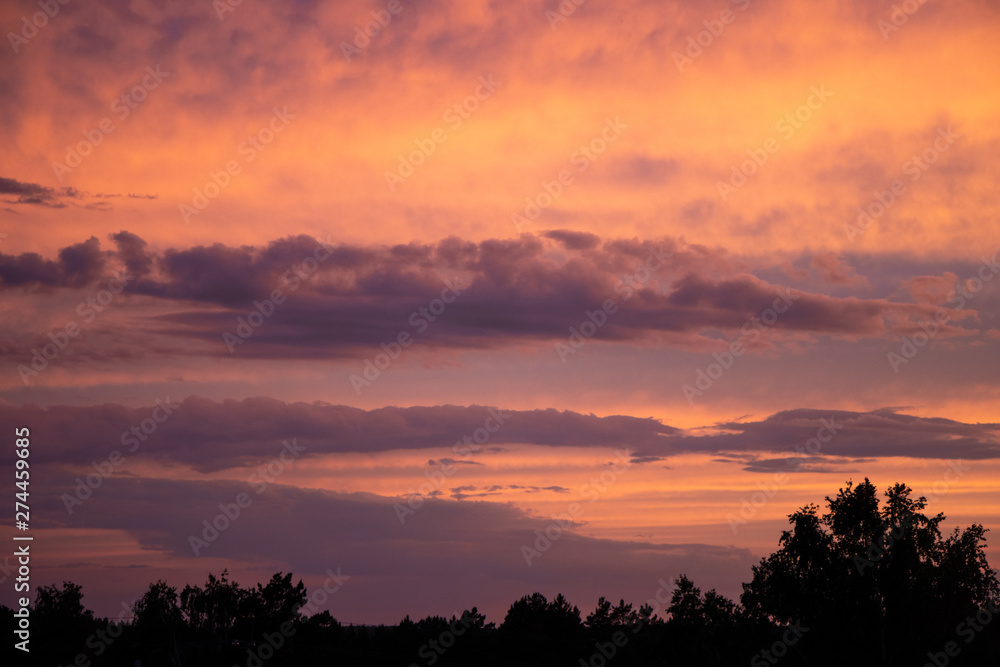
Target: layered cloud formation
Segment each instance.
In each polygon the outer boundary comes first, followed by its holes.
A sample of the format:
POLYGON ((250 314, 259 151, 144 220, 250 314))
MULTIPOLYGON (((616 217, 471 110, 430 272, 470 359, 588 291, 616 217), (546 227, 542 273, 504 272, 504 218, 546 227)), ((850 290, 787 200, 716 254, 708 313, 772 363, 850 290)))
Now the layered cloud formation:
MULTIPOLYGON (((779 413, 758 421, 725 422, 714 425, 712 433, 681 430, 650 418, 585 415, 568 411, 544 410, 500 410, 479 406, 389 407, 368 411, 346 406, 292 403, 266 398, 218 402, 191 397, 170 406, 170 417, 155 430, 157 447, 144 455, 160 459, 166 464, 181 464, 205 472, 247 466, 273 455, 277 442, 294 439, 305 447, 304 457, 344 453, 373 453, 397 450, 454 450, 456 456, 468 455, 471 446, 461 436, 477 432, 490 419, 489 446, 519 445, 630 450, 636 463, 644 463, 692 452, 715 454, 793 452, 827 423, 836 438, 824 437, 822 456, 866 461, 872 457, 899 457, 977 460, 1000 458, 1000 424, 968 424, 940 418, 923 418, 885 409, 865 413, 800 409, 779 413)), ((52 445, 36 455, 40 463, 84 465, 116 448, 122 450, 138 437, 146 441, 141 425, 158 409, 155 405, 136 408, 108 404, 87 407, 53 406, 49 408, 0 406, 0 423, 11 428, 21 420, 36 424, 36 435, 52 445)))
POLYGON ((328 568, 353 576, 329 606, 342 621, 387 622, 479 604, 496 622, 506 603, 538 588, 589 608, 600 594, 642 603, 681 572, 734 597, 756 558, 772 550, 788 513, 867 475, 880 486, 905 481, 956 522, 998 525, 1000 302, 995 175, 1000 167, 998 8, 982 0, 943 3, 630 0, 615 2, 401 2, 395 14, 384 3, 70 2, 42 22, 37 2, 0 5, 0 127, 6 140, 0 180, 0 426, 31 428, 39 517, 39 583, 79 580, 98 613, 110 613, 158 577, 182 587, 226 566, 246 583, 290 568, 315 587, 328 568), (199 554, 189 540, 244 491, 254 502, 199 554), (521 551, 548 531, 560 536, 529 565, 521 551), (576 502, 584 515, 551 527, 576 502), (277 458, 293 442, 294 462, 277 458))
MULTIPOLYGON (((123 296, 148 305, 161 302, 163 310, 141 325, 151 335, 174 339, 175 352, 274 358, 334 358, 360 354, 374 343, 393 342, 405 331, 424 345, 454 348, 499 348, 527 341, 565 341, 571 326, 590 320, 597 340, 707 351, 725 348, 726 339, 743 338, 749 347, 755 347, 763 331, 773 329, 767 339, 808 343, 821 337, 853 341, 865 338, 889 340, 921 331, 920 324, 938 320, 934 335, 937 341, 970 335, 989 341, 988 331, 998 328, 995 284, 989 282, 1000 269, 994 255, 938 275, 914 275, 901 283, 891 274, 866 276, 827 254, 789 259, 788 267, 674 239, 650 241, 607 239, 565 231, 477 243, 452 237, 436 242, 392 246, 336 244, 302 235, 280 239, 261 247, 217 244, 151 253, 145 240, 124 230, 109 237, 117 249, 105 251, 96 237, 61 249, 54 260, 31 253, 0 255, 0 289, 19 289, 40 304, 47 296, 38 289, 98 287, 114 267, 124 279, 123 296), (188 348, 181 338, 202 344, 188 348)), ((909 271, 938 270, 934 263, 910 263, 909 271)), ((874 262, 869 255, 853 258, 858 265, 874 262)))

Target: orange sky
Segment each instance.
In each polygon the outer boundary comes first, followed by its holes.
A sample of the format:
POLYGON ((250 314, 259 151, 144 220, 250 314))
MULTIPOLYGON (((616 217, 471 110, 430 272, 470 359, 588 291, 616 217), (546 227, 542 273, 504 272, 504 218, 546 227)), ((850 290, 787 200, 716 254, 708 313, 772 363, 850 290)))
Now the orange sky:
MULTIPOLYGON (((969 457, 971 470, 930 506, 956 524, 997 526, 1000 299, 995 270, 1000 134, 1000 13, 989 1, 925 2, 904 21, 890 3, 587 2, 552 25, 553 1, 402 3, 402 11, 347 60, 343 50, 385 2, 244 3, 219 17, 210 4, 137 2, 66 5, 30 38, 8 37, 0 55, 0 281, 4 339, 0 418, 15 421, 36 407, 85 409, 43 433, 69 438, 43 465, 52 490, 45 571, 60 580, 79 572, 101 613, 160 575, 181 586, 225 565, 249 578, 283 566, 314 582, 337 558, 365 562, 360 532, 309 559, 234 542, 223 557, 195 558, 182 545, 213 482, 244 483, 247 461, 200 469, 198 456, 217 446, 263 446, 237 437, 166 429, 109 480, 107 500, 197 496, 173 518, 157 516, 148 531, 127 519, 65 514, 57 496, 118 444, 108 439, 158 399, 208 398, 213 416, 252 396, 375 410, 391 406, 489 406, 656 420, 694 442, 633 465, 575 529, 587 558, 637 541, 673 550, 669 568, 704 560, 701 585, 735 595, 748 563, 773 549, 787 513, 834 493, 848 478, 931 487, 951 459, 969 457), (796 410, 846 411, 863 422, 880 409, 896 415, 884 431, 849 430, 815 461, 816 473, 797 474, 735 535, 724 518, 772 474, 766 462, 801 441, 785 417, 796 410), (246 343, 229 352, 219 338, 283 282, 281 275, 323 239, 337 249, 246 343), (350 383, 385 344, 407 331, 415 342, 363 392, 350 383), (424 334, 407 318, 458 276, 470 285, 424 334), (621 311, 563 363, 558 348, 609 297, 621 311), (740 331, 784 288, 803 298, 751 344, 740 331), (82 334, 33 378, 19 370, 68 323, 84 324, 82 334), (736 339, 749 350, 694 401, 684 391, 736 339), (890 359, 938 308, 947 308, 948 324, 896 369, 890 359), (649 246, 674 253, 627 301, 616 288, 645 260, 649 246), (138 273, 91 322, 79 308, 123 268, 138 273), (760 425, 734 443, 700 440, 720 423, 760 425), (143 565, 116 581, 121 564, 143 565), (859 228, 859 206, 874 216, 859 228)), ((467 464, 441 488, 440 530, 482 513, 513 532, 559 513, 613 456, 612 437, 593 445, 550 441, 549 423, 509 437, 484 465, 467 464)), ((307 490, 334 491, 324 502, 388 508, 447 451, 440 442, 395 447, 381 443, 311 452, 284 475, 269 508, 325 506, 307 490)), ((373 597, 390 573, 372 570, 357 594, 331 607, 339 619, 393 622, 395 613, 445 613, 458 595, 421 593, 379 608, 373 597)), ((494 606, 554 580, 504 562, 469 571, 494 606)), ((37 6, 19 1, 0 6, 0 27, 16 36, 37 6)), ((401 538, 432 555, 445 538, 429 528, 401 538)), ((262 429, 277 440, 295 408, 284 405, 262 429)), ((439 418, 449 438, 466 432, 450 413, 439 418)), ((659 562, 644 552, 634 556, 644 577, 659 562)), ((626 591, 642 590, 637 576, 618 582, 626 591)), ((262 510, 255 531, 274 526, 262 510)), ((583 597, 594 591, 557 580, 583 597)))

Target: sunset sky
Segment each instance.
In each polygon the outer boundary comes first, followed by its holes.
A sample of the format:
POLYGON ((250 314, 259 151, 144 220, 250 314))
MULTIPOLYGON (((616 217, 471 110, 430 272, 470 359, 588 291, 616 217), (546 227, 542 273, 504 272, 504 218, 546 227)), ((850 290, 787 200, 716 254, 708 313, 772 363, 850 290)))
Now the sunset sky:
MULTIPOLYGON (((290 570, 313 590, 334 571, 350 577, 324 607, 342 622, 385 623, 479 606, 493 622, 522 594, 562 592, 587 614, 602 595, 641 604, 682 573, 735 599, 755 562, 775 549, 788 514, 868 476, 880 489, 904 481, 947 517, 947 530, 979 521, 989 528, 991 565, 1000 563, 1000 280, 997 183, 1000 172, 1000 6, 986 0, 816 3, 658 0, 281 2, 68 2, 0 4, 0 125, 6 142, 0 154, 0 422, 6 435, 3 469, 13 470, 15 426, 31 428, 32 587, 74 580, 97 615, 114 615, 159 577, 180 588, 226 568, 244 586, 290 570), (251 500, 216 538, 203 544, 205 526, 238 498, 251 500)), ((10 557, 0 563, 0 602, 11 606, 10 557)), ((16 532, 9 512, 0 527, 4 540, 16 532)))

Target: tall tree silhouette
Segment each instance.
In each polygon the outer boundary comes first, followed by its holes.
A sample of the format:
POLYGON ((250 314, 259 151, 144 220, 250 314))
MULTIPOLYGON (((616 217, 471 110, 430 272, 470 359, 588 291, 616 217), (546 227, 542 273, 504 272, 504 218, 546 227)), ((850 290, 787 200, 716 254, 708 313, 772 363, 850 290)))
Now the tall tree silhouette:
POLYGON ((148 590, 134 605, 133 640, 141 649, 148 664, 175 664, 179 662, 179 642, 184 632, 183 616, 178 604, 178 595, 175 587, 171 587, 161 579, 149 586, 148 590))
POLYGON ((507 650, 516 650, 510 657, 522 664, 571 664, 573 656, 582 649, 583 627, 578 607, 572 605, 559 593, 550 603, 543 594, 538 592, 523 597, 511 605, 500 628, 501 635, 505 640, 507 650))
POLYGON ((33 619, 33 650, 39 663, 57 664, 72 661, 76 654, 83 649, 86 639, 96 626, 92 611, 85 609, 82 601, 83 595, 81 586, 65 580, 60 588, 55 585, 39 586, 31 614, 33 619), (46 641, 36 641, 43 636, 46 641))
POLYGON ((239 638, 251 632, 249 620, 252 616, 252 604, 248 602, 248 592, 240 588, 237 583, 228 579, 228 572, 225 568, 218 578, 210 573, 204 588, 188 585, 180 593, 181 608, 190 626, 202 640, 214 643, 217 653, 233 639, 239 638))
POLYGON ((272 632, 278 630, 283 623, 297 621, 300 615, 299 610, 305 605, 307 598, 305 586, 300 579, 297 584, 292 585, 292 573, 283 574, 279 572, 273 575, 268 583, 262 587, 259 583, 252 594, 252 605, 254 615, 258 620, 256 624, 255 637, 259 637, 263 632, 272 632))
POLYGON ((881 508, 875 486, 867 479, 855 487, 850 481, 834 498, 826 497, 828 511, 821 516, 817 505, 809 505, 788 516, 792 529, 782 532, 779 550, 753 568, 753 580, 745 585, 741 601, 748 612, 781 623, 799 622, 812 629, 800 648, 805 651, 813 647, 815 660, 849 660, 862 652, 879 659, 879 664, 894 665, 917 661, 928 651, 954 639, 955 627, 969 614, 997 599, 1000 589, 995 573, 988 567, 984 550, 986 529, 976 523, 945 540, 938 529, 945 515, 929 517, 924 513, 926 498, 912 499, 910 487, 898 483, 885 492, 886 500, 881 508))

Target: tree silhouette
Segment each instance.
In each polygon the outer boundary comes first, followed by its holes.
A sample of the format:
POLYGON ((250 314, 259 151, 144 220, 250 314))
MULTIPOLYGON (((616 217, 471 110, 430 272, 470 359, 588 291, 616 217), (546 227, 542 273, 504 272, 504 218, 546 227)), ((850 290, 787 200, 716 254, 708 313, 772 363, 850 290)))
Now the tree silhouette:
POLYGON ((258 619, 256 626, 256 637, 265 632, 272 632, 278 630, 283 623, 297 621, 299 617, 299 611, 305 604, 307 600, 306 589, 301 580, 293 586, 292 582, 292 572, 283 575, 279 573, 274 574, 268 583, 264 587, 258 583, 249 603, 252 607, 254 616, 258 619))
POLYGON ((523 664, 560 664, 582 648, 582 624, 579 609, 571 604, 559 593, 550 603, 540 591, 526 595, 511 605, 500 628, 510 659, 523 664))
POLYGON ((177 662, 179 653, 178 639, 184 632, 183 618, 178 602, 178 595, 175 587, 171 587, 162 580, 157 580, 133 606, 134 618, 132 631, 135 643, 144 649, 143 653, 147 663, 154 662, 169 664, 177 662))
POLYGON ((672 620, 684 629, 691 629, 702 625, 704 617, 703 602, 700 589, 685 575, 681 575, 675 582, 676 587, 671 596, 671 602, 667 610, 672 620))
POLYGON ((180 592, 181 608, 192 628, 204 634, 213 641, 229 643, 233 629, 242 626, 246 616, 246 591, 241 590, 237 583, 228 580, 228 570, 224 569, 218 579, 210 573, 204 588, 188 585, 180 592))
POLYGON ((997 599, 1000 590, 995 573, 988 567, 984 551, 985 529, 978 523, 943 540, 938 528, 945 515, 925 516, 926 498, 911 499, 911 488, 897 483, 886 492, 886 502, 880 507, 876 489, 867 479, 856 487, 850 482, 833 498, 826 498, 829 511, 821 516, 817 505, 809 505, 788 516, 792 529, 782 532, 779 550, 753 568, 753 580, 745 585, 741 601, 748 612, 781 623, 799 622, 812 629, 799 648, 815 647, 816 660, 848 660, 862 651, 888 665, 918 661, 929 650, 954 638, 955 629, 965 616, 997 599))
POLYGON ((703 595, 698 587, 684 574, 675 580, 675 587, 667 611, 670 620, 669 627, 670 638, 679 657, 685 662, 693 664, 726 664, 737 659, 739 652, 737 648, 742 640, 738 636, 742 623, 742 611, 737 604, 713 590, 703 595))
POLYGON ((612 626, 611 617, 612 604, 603 596, 600 596, 595 611, 588 615, 585 621, 586 625, 591 628, 596 628, 605 629, 612 626))
MULTIPOLYGON (((122 626, 97 618, 83 606, 83 589, 72 582, 39 588, 32 610, 32 654, 15 664, 117 667, 141 661, 143 667, 244 665, 274 667, 336 664, 343 667, 450 666, 634 667, 652 665, 823 667, 827 665, 974 667, 1000 664, 1000 585, 985 556, 985 529, 979 523, 942 536, 943 515, 928 516, 926 498, 915 498, 905 484, 892 485, 881 498, 868 479, 856 486, 850 482, 826 503, 826 513, 812 503, 789 515, 790 528, 781 533, 778 549, 755 566, 738 604, 713 590, 704 593, 686 574, 676 577, 664 620, 653 615, 652 608, 602 597, 583 623, 579 609, 560 594, 550 600, 537 591, 512 603, 498 628, 474 607, 457 617, 431 616, 387 626, 342 625, 326 611, 303 618, 306 589, 301 581, 294 584, 292 574, 277 572, 265 583, 242 588, 223 570, 220 577, 210 573, 204 586, 186 586, 180 593, 161 579, 152 584, 134 606, 134 619, 122 626), (289 632, 277 633, 284 623, 289 632)), ((13 610, 0 606, 0 623, 16 628, 13 610)))
POLYGON ((55 585, 39 586, 31 614, 34 626, 34 637, 47 637, 45 642, 32 642, 37 655, 42 662, 48 661, 53 665, 71 661, 79 651, 83 649, 86 639, 96 626, 93 612, 84 608, 82 587, 69 581, 64 581, 61 589, 55 585))
POLYGON ((511 605, 501 627, 504 632, 514 635, 549 635, 558 637, 571 636, 581 627, 580 610, 571 604, 559 593, 550 603, 543 594, 536 592, 530 596, 526 595, 511 605))
POLYGON ((637 610, 633 609, 633 605, 621 599, 615 607, 605 597, 601 596, 594 611, 587 616, 585 623, 589 628, 606 630, 640 625, 643 620, 648 618, 651 613, 651 607, 644 606, 637 610))

